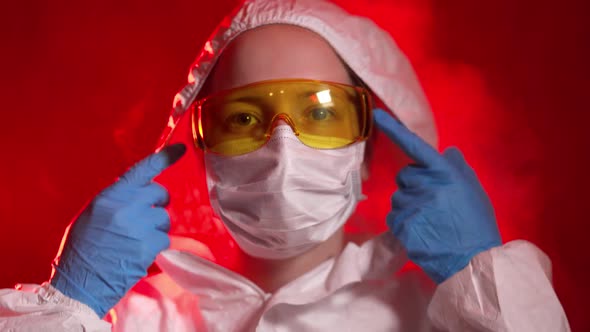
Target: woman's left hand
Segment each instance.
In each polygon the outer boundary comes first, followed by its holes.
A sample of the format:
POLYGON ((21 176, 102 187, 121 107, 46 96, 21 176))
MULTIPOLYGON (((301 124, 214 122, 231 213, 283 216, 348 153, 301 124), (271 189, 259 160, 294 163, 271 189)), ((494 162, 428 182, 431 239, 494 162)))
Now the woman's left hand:
POLYGON ((403 244, 411 260, 418 265, 437 283, 441 283, 465 267, 476 254, 502 244, 491 203, 472 168, 466 163, 461 152, 455 147, 447 149, 441 154, 383 110, 374 110, 374 118, 378 127, 415 162, 400 171, 396 179, 398 187, 391 200, 392 208, 387 217, 387 223, 391 231, 403 244))

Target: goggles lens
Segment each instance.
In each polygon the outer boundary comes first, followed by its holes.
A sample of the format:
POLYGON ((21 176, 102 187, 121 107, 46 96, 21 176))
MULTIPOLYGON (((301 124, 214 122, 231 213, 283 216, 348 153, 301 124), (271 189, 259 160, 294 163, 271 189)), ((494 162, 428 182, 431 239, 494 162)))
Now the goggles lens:
POLYGON ((365 139, 369 136, 372 125, 372 117, 369 93, 364 88, 329 82, 306 80, 276 80, 256 83, 217 93, 196 102, 193 106, 193 136, 200 147, 211 152, 229 156, 239 155, 251 152, 261 147, 270 139, 272 131, 278 120, 283 120, 291 127, 301 142, 310 147, 320 149, 331 149, 340 148, 365 139))

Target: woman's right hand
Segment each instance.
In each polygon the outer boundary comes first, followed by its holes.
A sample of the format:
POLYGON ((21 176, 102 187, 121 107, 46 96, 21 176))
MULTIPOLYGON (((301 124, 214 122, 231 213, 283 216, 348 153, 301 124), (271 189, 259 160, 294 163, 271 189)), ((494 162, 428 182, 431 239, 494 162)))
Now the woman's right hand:
POLYGON ((62 293, 91 307, 101 318, 143 277, 147 274, 147 270, 161 251, 169 247, 168 231, 170 227, 169 215, 165 209, 169 199, 168 190, 153 181, 154 177, 182 157, 187 148, 182 144, 175 144, 149 156, 135 165, 113 184, 98 195, 66 230, 65 240, 62 245, 53 266, 54 270, 50 283, 62 293))

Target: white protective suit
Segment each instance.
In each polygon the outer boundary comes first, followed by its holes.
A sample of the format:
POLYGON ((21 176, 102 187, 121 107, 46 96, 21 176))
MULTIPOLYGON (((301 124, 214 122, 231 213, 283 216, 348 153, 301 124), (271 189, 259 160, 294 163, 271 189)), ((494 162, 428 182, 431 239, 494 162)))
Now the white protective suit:
MULTIPOLYGON (((497 331, 570 331, 567 319, 551 284, 551 263, 545 254, 527 241, 515 241, 479 254, 464 269, 436 287, 417 272, 397 273, 407 260, 404 250, 396 239, 386 233, 360 245, 349 243, 340 255, 325 262, 272 294, 266 293, 249 280, 211 261, 216 259, 203 245, 187 236, 191 232, 187 219, 210 218, 210 209, 196 211, 172 212, 172 247, 161 254, 156 261, 162 273, 144 278, 111 311, 106 320, 102 320, 87 306, 68 298, 49 285, 25 285, 16 290, 0 290, 0 331, 129 331, 497 331)), ((162 142, 186 141, 188 136, 186 110, 193 101, 222 51, 241 32, 263 25, 276 23, 291 24, 312 30, 328 41, 340 56, 374 93, 404 124, 431 144, 436 146, 436 134, 430 110, 409 63, 390 37, 367 19, 352 16, 330 3, 319 0, 249 0, 223 22, 205 45, 190 72, 189 83, 175 98, 174 108, 162 142)), ((194 173, 202 170, 201 156, 192 155, 194 173)), ((202 203, 199 193, 193 189, 185 201, 202 203)))

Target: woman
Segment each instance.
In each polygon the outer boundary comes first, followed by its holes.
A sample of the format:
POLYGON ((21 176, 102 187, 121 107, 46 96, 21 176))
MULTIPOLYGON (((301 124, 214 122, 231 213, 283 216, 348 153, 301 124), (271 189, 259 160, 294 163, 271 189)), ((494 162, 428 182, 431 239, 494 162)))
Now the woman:
MULTIPOLYGON (((332 4, 316 0, 269 1, 247 1, 220 24, 191 69, 188 85, 176 96, 168 128, 162 138, 163 149, 136 165, 90 204, 68 230, 49 283, 0 293, 2 328, 65 330, 111 330, 132 331, 313 331, 328 330, 413 331, 453 330, 496 331, 569 331, 567 320, 550 282, 550 263, 543 253, 528 242, 517 241, 502 245, 491 205, 477 178, 456 148, 438 154, 433 118, 411 67, 389 36, 366 19, 351 16, 332 4), (359 244, 349 240, 342 228, 362 199, 361 182, 366 170, 366 150, 373 122, 414 162, 397 174, 398 190, 392 198, 392 209, 387 218, 389 232, 359 244), (180 163, 190 163, 189 170, 170 167, 163 176, 176 179, 199 173, 202 157, 211 205, 243 253, 243 265, 229 270, 202 257, 209 254, 173 228, 183 220, 200 221, 195 210, 183 210, 153 178, 181 157, 180 163), (421 267, 436 288, 433 295, 413 274, 394 276, 408 258, 421 267), (144 277, 154 259, 162 273, 144 277), (373 110, 376 103, 389 111, 373 110)), ((192 182, 182 199, 199 196, 192 182)))

